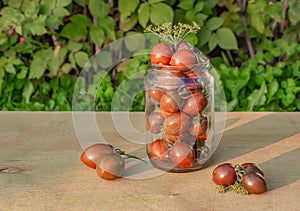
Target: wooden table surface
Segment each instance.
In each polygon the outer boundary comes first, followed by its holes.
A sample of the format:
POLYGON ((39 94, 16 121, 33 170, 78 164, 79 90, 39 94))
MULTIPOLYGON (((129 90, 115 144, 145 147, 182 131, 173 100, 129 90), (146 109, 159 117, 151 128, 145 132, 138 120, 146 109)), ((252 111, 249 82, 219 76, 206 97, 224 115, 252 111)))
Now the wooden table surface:
MULTIPOLYGON (((226 126, 220 143, 209 166, 201 170, 188 173, 165 173, 139 163, 128 162, 125 177, 112 181, 104 181, 96 175, 95 171, 84 166, 79 159, 83 147, 97 141, 94 128, 74 121, 72 112, 0 112, 0 210, 128 210, 285 210, 300 210, 300 113, 244 112, 231 112, 226 114, 226 126), (211 173, 215 166, 224 162, 240 163, 247 162, 254 162, 260 165, 264 171, 269 190, 265 194, 244 196, 229 192, 222 194, 218 193, 211 179, 211 173), (82 127, 81 135, 76 127, 82 127)), ((114 122, 111 113, 96 113, 94 123, 97 123, 99 131, 103 138, 113 145, 138 156, 145 156, 145 146, 137 140, 142 138, 142 133, 121 135, 115 127, 121 122, 114 122), (127 135, 132 136, 135 141, 127 140, 127 135)), ((129 119, 134 129, 142 132, 144 125, 144 113, 129 113, 129 119)))

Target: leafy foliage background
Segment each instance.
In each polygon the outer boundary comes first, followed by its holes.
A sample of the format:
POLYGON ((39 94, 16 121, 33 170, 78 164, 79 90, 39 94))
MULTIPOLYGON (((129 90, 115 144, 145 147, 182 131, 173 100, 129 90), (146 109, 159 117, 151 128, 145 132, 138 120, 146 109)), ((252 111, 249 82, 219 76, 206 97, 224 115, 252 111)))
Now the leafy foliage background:
MULTIPOLYGON (((113 41, 141 33, 148 24, 160 24, 166 22, 176 22, 190 23, 194 21, 202 27, 198 33, 189 35, 186 40, 196 46, 209 57, 223 84, 229 111, 300 111, 300 5, 298 0, 167 0, 12 0, 11 0, 0 0, 0 110, 36 110, 57 111, 72 110, 72 100, 76 80, 83 84, 84 90, 75 90, 79 95, 78 107, 73 109, 107 111, 111 110, 112 97, 119 94, 120 98, 131 98, 125 93, 131 93, 139 78, 147 69, 147 57, 136 55, 118 65, 108 75, 106 70, 113 62, 111 58, 127 52, 134 52, 144 46, 150 40, 144 39, 133 42, 125 39, 118 49, 106 48, 110 50, 100 52, 103 59, 96 77, 88 83, 84 78, 78 78, 81 69, 94 54, 113 41), (132 84, 122 87, 122 93, 116 93, 116 89, 125 80, 131 80, 132 84), (90 108, 91 99, 96 107, 90 108), (98 87, 99 79, 104 79, 98 87)), ((144 107, 144 93, 138 93, 133 101, 130 111, 142 111, 144 107)), ((113 107, 118 110, 124 109, 121 104, 113 107)))

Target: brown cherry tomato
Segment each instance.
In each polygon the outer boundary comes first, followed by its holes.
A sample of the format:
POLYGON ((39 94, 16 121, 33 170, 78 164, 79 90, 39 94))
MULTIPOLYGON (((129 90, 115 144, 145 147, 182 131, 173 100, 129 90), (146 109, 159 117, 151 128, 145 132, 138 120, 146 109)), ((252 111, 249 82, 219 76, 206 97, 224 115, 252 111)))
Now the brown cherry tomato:
POLYGON ((174 67, 179 70, 184 71, 188 70, 189 69, 195 64, 197 63, 197 59, 194 52, 190 50, 182 50, 175 52, 172 56, 170 61, 170 65, 174 67))
POLYGON ((254 163, 243 163, 245 164, 240 165, 244 167, 246 172, 248 173, 252 172, 262 174, 260 175, 264 176, 264 174, 262 170, 259 166, 254 163))
POLYGON ((180 133, 184 133, 186 129, 188 129, 190 121, 189 116, 181 112, 177 112, 172 114, 166 118, 163 125, 164 131, 167 134, 178 136, 180 133))
POLYGON ((207 106, 208 102, 207 98, 206 98, 202 92, 198 92, 196 93, 195 93, 190 97, 187 99, 183 107, 183 111, 187 114, 194 115, 202 112, 205 107, 207 106))
POLYGON ((195 162, 195 152, 192 146, 187 143, 183 142, 176 142, 171 148, 169 152, 169 155, 172 161, 176 166, 184 168, 188 168, 192 167, 195 162))
POLYGON ((165 94, 164 90, 157 87, 154 87, 154 86, 150 88, 150 97, 155 100, 160 101, 161 97, 165 94))
POLYGON ((110 145, 102 143, 98 143, 93 145, 92 145, 85 149, 81 155, 80 160, 87 166, 94 169, 96 168, 96 163, 101 156, 108 153, 114 153, 114 148, 110 145))
POLYGON ((230 163, 224 163, 219 165, 213 170, 212 175, 212 179, 217 185, 228 186, 234 184, 237 179, 237 176, 235 171, 235 167, 230 163))
POLYGON ((204 118, 200 120, 195 119, 195 121, 194 119, 189 129, 190 134, 196 137, 206 133, 207 127, 207 120, 208 119, 204 118))
POLYGON ((159 43, 155 45, 154 46, 150 52, 150 62, 154 64, 159 64, 164 65, 169 64, 169 62, 174 52, 172 48, 172 47, 165 43, 159 43))
POLYGON ((158 139, 154 141, 148 146, 148 153, 149 153, 151 158, 155 158, 159 160, 164 160, 168 159, 168 145, 167 141, 166 141, 162 139, 158 139))
POLYGON ((155 134, 160 133, 163 125, 164 118, 160 112, 156 111, 153 111, 148 117, 147 115, 146 122, 146 127, 150 132, 155 134))
POLYGON ((179 99, 178 97, 169 95, 170 94, 166 94, 162 96, 160 102, 160 108, 165 111, 171 113, 177 112, 179 109, 179 103, 180 105, 179 99))
POLYGON ((157 77, 157 81, 159 85, 160 86, 166 89, 174 89, 182 85, 183 83, 180 78, 173 73, 169 71, 165 71, 161 70, 158 74, 157 77))
POLYGON ((261 174, 253 172, 249 172, 244 175, 242 179, 242 185, 249 193, 254 194, 259 194, 263 193, 267 191, 267 186, 266 182, 264 178, 261 174))
POLYGON ((125 162, 122 156, 116 153, 109 153, 100 157, 100 158, 97 162, 96 171, 99 176, 100 177, 107 180, 112 180, 121 177, 125 169, 125 162))

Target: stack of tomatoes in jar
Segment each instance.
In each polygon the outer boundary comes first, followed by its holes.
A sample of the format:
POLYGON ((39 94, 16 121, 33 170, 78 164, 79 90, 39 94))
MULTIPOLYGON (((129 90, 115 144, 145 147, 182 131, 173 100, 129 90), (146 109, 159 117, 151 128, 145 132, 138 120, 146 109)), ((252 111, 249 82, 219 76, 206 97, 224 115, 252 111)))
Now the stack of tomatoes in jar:
POLYGON ((146 117, 146 127, 150 135, 147 145, 147 152, 151 162, 156 167, 168 171, 179 172, 183 172, 202 168, 209 153, 209 148, 206 143, 208 132, 210 129, 212 102, 213 102, 210 88, 211 84, 210 76, 207 69, 207 60, 203 60, 199 52, 188 43, 184 41, 181 41, 172 46, 162 42, 157 44, 151 49, 150 56, 150 67, 145 80, 146 96, 146 103, 145 107, 146 117))

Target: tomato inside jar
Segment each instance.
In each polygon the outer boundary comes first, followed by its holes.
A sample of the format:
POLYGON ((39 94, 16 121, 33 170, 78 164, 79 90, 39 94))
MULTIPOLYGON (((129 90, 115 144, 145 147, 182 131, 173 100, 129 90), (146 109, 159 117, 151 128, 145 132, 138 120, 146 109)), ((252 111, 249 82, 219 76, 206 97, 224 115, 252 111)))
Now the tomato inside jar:
POLYGON ((209 73, 210 63, 208 59, 198 50, 186 44, 187 47, 182 47, 170 46, 171 49, 175 49, 172 55, 169 53, 170 62, 156 63, 149 62, 149 69, 144 80, 145 88, 145 106, 147 139, 147 154, 153 166, 159 169, 170 172, 185 172, 198 170, 205 167, 208 163, 214 151, 214 109, 213 76, 209 73))

